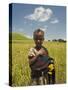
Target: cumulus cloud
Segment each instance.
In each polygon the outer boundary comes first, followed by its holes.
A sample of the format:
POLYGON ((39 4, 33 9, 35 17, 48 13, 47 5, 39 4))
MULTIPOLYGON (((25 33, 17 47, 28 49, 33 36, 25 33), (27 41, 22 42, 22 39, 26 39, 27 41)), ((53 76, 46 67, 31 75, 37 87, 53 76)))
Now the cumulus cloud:
POLYGON ((48 30, 44 27, 40 27, 41 30, 45 32, 48 30))
POLYGON ((46 28, 40 28, 45 32, 46 32, 46 28))
POLYGON ((53 13, 51 9, 49 8, 46 9, 42 7, 37 7, 39 8, 35 8, 34 12, 31 14, 24 17, 25 18, 31 20, 33 20, 37 21, 42 22, 46 21, 50 19, 53 13))
POLYGON ((30 39, 34 38, 33 37, 29 35, 23 35, 30 39))
POLYGON ((50 23, 55 24, 55 23, 59 23, 59 20, 57 19, 55 19, 50 22, 50 23))

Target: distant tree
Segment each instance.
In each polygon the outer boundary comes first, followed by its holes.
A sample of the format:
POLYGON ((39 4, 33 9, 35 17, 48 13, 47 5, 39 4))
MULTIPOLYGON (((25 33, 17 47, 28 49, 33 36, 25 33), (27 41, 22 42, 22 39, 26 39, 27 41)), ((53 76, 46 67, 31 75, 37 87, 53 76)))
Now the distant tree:
POLYGON ((62 39, 58 39, 59 42, 66 42, 66 41, 62 39))
POLYGON ((48 40, 49 42, 51 41, 49 40, 48 40))
POLYGON ((56 42, 58 40, 54 39, 52 41, 56 42))
POLYGON ((56 42, 66 42, 66 40, 60 39, 54 39, 51 41, 56 42))

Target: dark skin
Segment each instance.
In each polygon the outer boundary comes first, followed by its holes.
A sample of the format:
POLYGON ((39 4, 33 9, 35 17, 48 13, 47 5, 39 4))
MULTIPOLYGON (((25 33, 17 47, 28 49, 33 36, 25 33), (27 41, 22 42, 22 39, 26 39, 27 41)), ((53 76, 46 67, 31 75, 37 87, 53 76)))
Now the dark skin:
POLYGON ((44 49, 42 48, 43 40, 44 42, 43 33, 42 32, 38 32, 37 34, 36 32, 36 35, 34 39, 34 40, 36 47, 37 51, 38 49, 38 53, 33 57, 29 57, 29 61, 30 65, 35 61, 36 61, 39 55, 46 55, 46 53, 44 49))
MULTIPOLYGON (((48 52, 45 51, 43 47, 42 49, 42 45, 44 40, 44 36, 43 32, 39 31, 41 32, 35 33, 34 40, 36 46, 35 47, 36 50, 38 51, 35 56, 33 56, 29 57, 29 64, 31 65, 36 61, 38 60, 39 55, 46 56, 48 56, 48 52)), ((55 70, 53 68, 52 73, 52 75, 47 74, 49 75, 47 77, 48 79, 48 84, 53 83, 51 84, 55 84, 55 70), (51 83, 51 81, 52 81, 52 82, 51 83)), ((40 68, 42 69, 38 68, 37 69, 38 71, 42 70, 46 68, 48 69, 48 63, 47 63, 40 68)), ((45 72, 44 71, 44 73, 45 73, 45 72)))

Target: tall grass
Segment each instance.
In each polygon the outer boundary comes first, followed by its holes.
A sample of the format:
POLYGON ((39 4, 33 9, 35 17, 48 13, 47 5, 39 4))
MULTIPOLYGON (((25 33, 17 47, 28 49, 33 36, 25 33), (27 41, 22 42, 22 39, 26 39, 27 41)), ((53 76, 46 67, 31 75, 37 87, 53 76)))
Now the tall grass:
MULTIPOLYGON (((31 81, 30 72, 31 72, 30 69, 28 61, 28 53, 30 48, 34 46, 34 42, 33 41, 25 40, 27 41, 23 40, 20 44, 20 42, 15 42, 17 43, 12 42, 12 86, 25 86, 30 85, 30 79, 31 81)), ((66 43, 52 42, 44 42, 44 44, 43 45, 48 49, 49 53, 50 56, 54 58, 55 62, 56 77, 56 83, 58 84, 67 82, 66 81, 66 43)))

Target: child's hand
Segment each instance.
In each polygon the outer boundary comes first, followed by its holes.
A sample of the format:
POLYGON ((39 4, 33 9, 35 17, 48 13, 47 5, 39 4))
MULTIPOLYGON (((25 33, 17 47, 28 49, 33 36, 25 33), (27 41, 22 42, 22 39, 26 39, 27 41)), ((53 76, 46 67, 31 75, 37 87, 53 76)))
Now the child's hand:
POLYGON ((33 48, 31 48, 29 53, 28 56, 35 56, 37 53, 37 51, 33 48))

